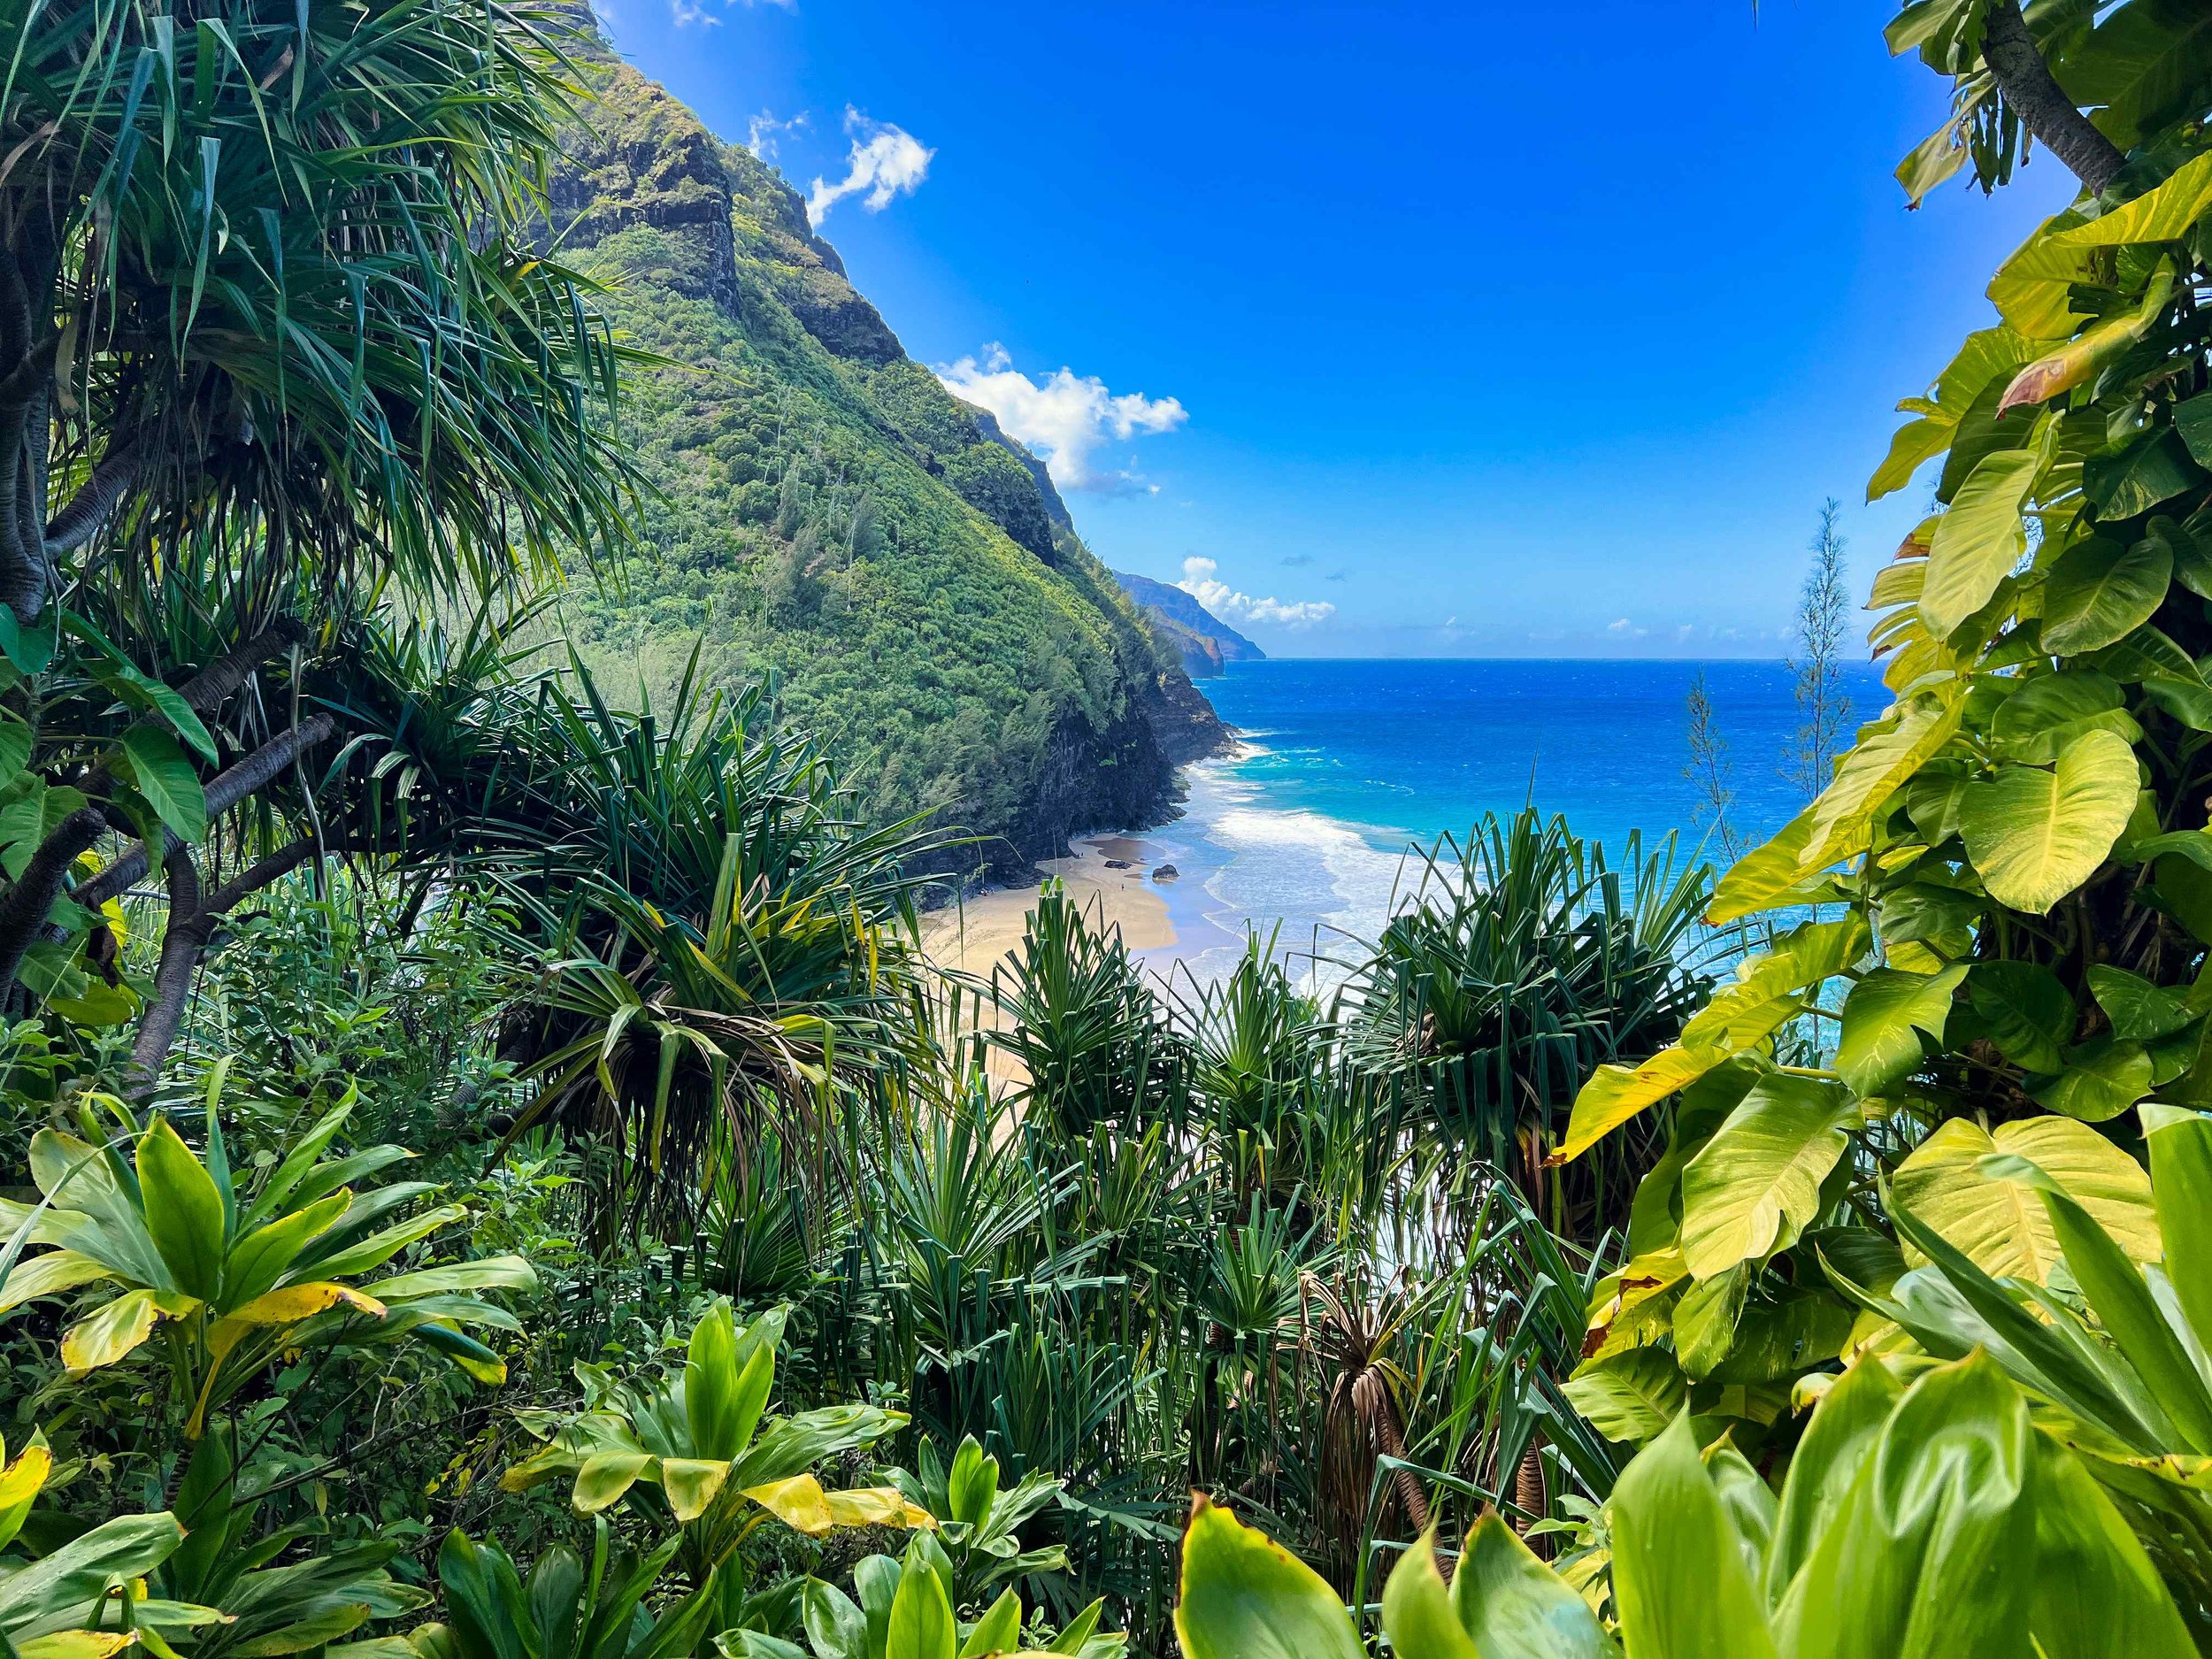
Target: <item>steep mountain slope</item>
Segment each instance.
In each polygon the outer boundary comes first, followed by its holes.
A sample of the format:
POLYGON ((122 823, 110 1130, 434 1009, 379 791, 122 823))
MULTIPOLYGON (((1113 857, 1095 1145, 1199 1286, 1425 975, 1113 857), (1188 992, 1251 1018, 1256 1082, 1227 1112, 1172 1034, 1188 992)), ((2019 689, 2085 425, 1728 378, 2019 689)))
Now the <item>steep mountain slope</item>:
POLYGON ((1187 671, 1193 678, 1219 676, 1229 661, 1264 660, 1265 652, 1212 614, 1193 595, 1180 588, 1140 574, 1116 572, 1115 580, 1143 610, 1156 632, 1179 648, 1187 671))
POLYGON ((787 709, 840 746, 872 814, 887 818, 928 810, 989 839, 964 857, 1010 872, 1085 827, 1156 823, 1174 810, 1174 765, 1218 747, 1225 732, 1165 644, 1081 541, 1041 465, 912 359, 810 227, 800 197, 748 150, 722 143, 662 89, 626 66, 604 64, 601 100, 568 139, 569 164, 553 182, 553 224, 565 254, 615 287, 607 306, 619 327, 672 366, 633 373, 626 422, 662 498, 649 505, 642 527, 650 550, 612 592, 575 591, 565 610, 571 634, 595 663, 634 664, 649 687, 672 684, 695 643, 710 676, 776 675, 787 709))

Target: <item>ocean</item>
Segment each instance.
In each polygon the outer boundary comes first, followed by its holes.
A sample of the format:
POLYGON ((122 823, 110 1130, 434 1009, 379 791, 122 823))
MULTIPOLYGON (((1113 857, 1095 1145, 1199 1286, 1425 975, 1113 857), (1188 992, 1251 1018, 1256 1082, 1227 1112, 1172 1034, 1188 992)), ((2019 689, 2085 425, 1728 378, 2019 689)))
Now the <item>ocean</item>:
MULTIPOLYGON (((1509 813, 1526 803, 1564 815, 1577 833, 1617 850, 1632 829, 1641 829, 1647 849, 1669 831, 1678 831, 1683 858, 1699 852, 1698 793, 1689 780, 1686 700, 1694 674, 1702 668, 1731 771, 1732 828, 1759 838, 1785 824, 1804 803, 1782 765, 1801 719, 1789 667, 1771 661, 1304 660, 1240 663, 1200 687, 1243 739, 1241 754, 1187 768, 1185 815, 1146 837, 1180 875, 1163 887, 1178 938, 1171 949, 1147 953, 1205 980, 1226 971, 1241 953, 1248 927, 1279 931, 1279 949, 1320 958, 1323 982, 1341 977, 1326 964, 1379 932, 1423 864, 1408 854, 1448 833, 1462 838, 1486 812, 1509 813)), ((1853 708, 1844 733, 1879 713, 1889 699, 1872 664, 1853 664, 1845 677, 1853 708)))

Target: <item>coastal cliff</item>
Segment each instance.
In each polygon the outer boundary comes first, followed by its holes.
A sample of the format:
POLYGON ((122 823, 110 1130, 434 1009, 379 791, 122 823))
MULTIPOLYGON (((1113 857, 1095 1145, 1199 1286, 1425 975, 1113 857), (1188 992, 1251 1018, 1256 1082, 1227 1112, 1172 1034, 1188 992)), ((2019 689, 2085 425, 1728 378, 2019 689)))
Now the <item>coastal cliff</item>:
POLYGON ((836 746, 871 817, 889 821, 925 810, 987 839, 962 859, 1013 873, 1085 829, 1155 825, 1176 810, 1175 767, 1221 748, 1228 733, 1188 679, 1177 641, 1163 635, 1084 543, 1039 460, 913 360, 809 221, 801 197, 758 157, 714 137, 687 108, 629 67, 607 59, 593 66, 600 98, 565 136, 566 161, 550 186, 552 230, 563 255, 611 286, 605 309, 633 342, 664 360, 627 375, 626 431, 659 495, 643 511, 644 555, 605 593, 579 584, 564 607, 568 630, 594 664, 634 667, 649 692, 676 684, 695 648, 710 679, 773 676, 787 710, 836 746))

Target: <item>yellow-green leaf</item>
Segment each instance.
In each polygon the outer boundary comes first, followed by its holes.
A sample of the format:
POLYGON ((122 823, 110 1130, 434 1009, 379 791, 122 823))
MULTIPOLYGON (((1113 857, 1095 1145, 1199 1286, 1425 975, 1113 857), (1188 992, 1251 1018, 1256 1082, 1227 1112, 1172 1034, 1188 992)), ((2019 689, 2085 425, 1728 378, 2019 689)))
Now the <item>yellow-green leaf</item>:
POLYGON ((2024 511, 2043 466, 2043 448, 2032 445, 1988 455, 1976 465, 1938 523, 1919 605, 1920 614, 1935 638, 1947 640, 1967 619, 1989 602, 1999 584, 2023 558, 2027 546, 2024 511))
POLYGON ((1195 1497, 1183 1543, 1180 1594, 1173 1621, 1186 1659, 1363 1659, 1363 1650, 1342 1601, 1318 1575, 1281 1547, 1200 1495, 1195 1497))
POLYGON ((2034 1187, 1981 1171, 1982 1160, 1996 1153, 2011 1154, 2034 1165, 2078 1203, 2138 1262, 2157 1261, 2162 1252, 2149 1180, 2134 1160, 2091 1127, 2066 1118, 2039 1117, 2001 1125, 1993 1134, 1968 1119, 1946 1121, 1901 1164, 1892 1179, 1892 1198, 1993 1277, 2016 1277, 2043 1283, 2062 1253, 2047 1210, 2034 1187))
POLYGON ((147 1227, 177 1287, 204 1300, 214 1300, 219 1292, 227 1244, 223 1202, 211 1174, 186 1146, 165 1118, 159 1118, 140 1141, 135 1157, 147 1227))
POLYGON ((1693 1276, 1707 1280, 1745 1261, 1759 1259, 1791 1243, 1816 1213, 1819 1187, 1848 1144, 1845 1127, 1859 1118, 1859 1105, 1840 1084, 1780 1073, 1763 1079, 1751 1090, 1683 1173, 1682 1250, 1693 1276))
POLYGON ((71 1249, 57 1249, 19 1262, 0 1287, 0 1311, 9 1310, 31 1300, 67 1291, 96 1281, 113 1279, 119 1277, 106 1263, 71 1249))
POLYGON ((1993 899, 2011 908, 2042 915, 2081 885, 2104 863, 2134 810, 2139 780, 2137 761, 2130 744, 2112 732, 2093 729, 2067 745, 2053 770, 2020 766, 2004 767, 1993 780, 1967 788, 1960 806, 1960 828, 1975 867, 1993 899))
POLYGON ((139 1289, 125 1293, 73 1326, 64 1335, 60 1351, 64 1365, 70 1371, 81 1372, 104 1367, 126 1356, 148 1339, 160 1317, 180 1317, 202 1305, 197 1299, 174 1292, 139 1289))

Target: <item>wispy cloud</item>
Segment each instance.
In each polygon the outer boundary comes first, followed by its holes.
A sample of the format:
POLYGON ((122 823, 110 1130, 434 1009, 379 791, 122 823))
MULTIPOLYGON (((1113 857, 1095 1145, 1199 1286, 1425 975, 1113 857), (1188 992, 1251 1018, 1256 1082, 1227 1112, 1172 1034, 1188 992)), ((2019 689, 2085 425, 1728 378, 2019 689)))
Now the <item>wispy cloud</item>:
POLYGON ((1647 635, 1648 630, 1633 623, 1630 618, 1623 617, 1607 625, 1606 632, 1609 635, 1620 639, 1640 639, 1647 635))
MULTIPOLYGON (((670 0, 672 16, 674 23, 679 28, 694 26, 711 27, 718 26, 722 19, 710 9, 709 0, 670 0)), ((771 6, 780 10, 796 12, 795 0, 721 0, 722 10, 736 4, 751 10, 756 4, 771 6)), ((600 8, 603 16, 608 15, 605 6, 600 8)))
POLYGON ((817 177, 812 182, 807 205, 810 223, 818 226, 838 202, 858 196, 869 211, 880 211, 901 194, 911 194, 925 180, 936 152, 895 125, 876 122, 849 105, 843 127, 852 140, 846 178, 833 182, 817 177))
POLYGON ((1079 376, 1066 365, 1039 380, 1017 370, 1004 347, 993 342, 979 354, 936 369, 940 379, 956 396, 993 413, 1007 434, 1043 457, 1054 483, 1062 489, 1114 492, 1157 491, 1133 469, 1102 469, 1094 465, 1094 456, 1105 443, 1172 431, 1186 423, 1188 413, 1176 397, 1150 398, 1140 393, 1114 394, 1097 376, 1079 376))
POLYGON ((1227 621, 1276 625, 1300 630, 1327 621, 1336 614, 1337 606, 1328 602, 1286 602, 1274 597, 1254 597, 1217 580, 1217 563, 1214 559, 1194 556, 1184 560, 1184 579, 1176 584, 1217 617, 1227 621))
POLYGON ((749 119, 745 146, 764 161, 772 161, 775 158, 781 136, 806 130, 810 125, 810 113, 803 111, 788 119, 778 119, 772 111, 764 110, 749 119))

